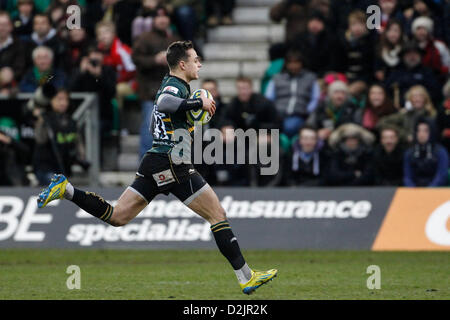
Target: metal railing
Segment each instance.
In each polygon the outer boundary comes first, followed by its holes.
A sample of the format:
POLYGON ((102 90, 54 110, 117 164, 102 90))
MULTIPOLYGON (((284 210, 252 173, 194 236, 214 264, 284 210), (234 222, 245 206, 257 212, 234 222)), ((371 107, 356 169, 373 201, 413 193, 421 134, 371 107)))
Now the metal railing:
MULTIPOLYGON (((77 123, 78 128, 84 128, 86 155, 86 159, 91 164, 88 172, 90 185, 97 186, 99 185, 100 168, 100 141, 99 137, 100 133, 99 110, 97 94, 84 92, 70 93, 70 99, 82 100, 82 102, 74 112, 72 117, 77 123)), ((0 97, 1 100, 17 99, 18 100, 30 100, 35 95, 32 93, 18 93, 15 97, 11 98, 5 97, 0 97)))

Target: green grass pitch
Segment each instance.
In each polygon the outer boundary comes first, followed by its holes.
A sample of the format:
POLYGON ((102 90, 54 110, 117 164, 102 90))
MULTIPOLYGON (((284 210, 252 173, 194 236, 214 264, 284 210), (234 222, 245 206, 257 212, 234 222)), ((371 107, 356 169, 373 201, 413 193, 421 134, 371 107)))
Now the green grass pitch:
POLYGON ((279 250, 243 251, 250 266, 256 269, 279 268, 279 275, 275 280, 260 288, 251 297, 242 294, 228 262, 215 250, 94 250, 90 249, 76 250, 9 249, 0 251, 0 300, 9 299, 179 299, 241 299, 242 301, 257 299, 450 299, 450 254, 446 252, 379 252, 357 251, 285 251, 279 250), (65 283, 69 275, 65 271, 69 265, 78 265, 81 270, 81 290, 68 290, 65 283), (365 272, 369 265, 378 265, 381 270, 381 290, 369 290, 366 286, 367 279, 370 275, 365 272))

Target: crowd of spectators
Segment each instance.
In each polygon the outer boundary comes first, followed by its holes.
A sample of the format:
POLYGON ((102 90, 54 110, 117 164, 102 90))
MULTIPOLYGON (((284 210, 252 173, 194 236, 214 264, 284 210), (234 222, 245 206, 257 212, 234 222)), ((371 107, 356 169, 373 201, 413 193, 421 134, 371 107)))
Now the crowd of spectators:
MULTIPOLYGON (((260 164, 198 166, 209 183, 218 185, 287 186, 335 186, 366 185, 449 186, 450 116, 450 0, 282 0, 270 9, 270 18, 276 23, 285 21, 286 37, 283 43, 273 43, 269 48, 270 64, 261 80, 261 91, 255 93, 253 80, 243 75, 236 80, 237 95, 226 104, 221 97, 217 82, 213 79, 204 79, 201 85, 212 93, 218 107, 209 127, 221 129, 225 144, 232 142, 227 129, 280 129, 280 171, 275 176, 260 176, 260 164), (380 26, 368 29, 366 8, 377 4, 381 10, 380 26)), ((74 108, 69 98, 70 92, 93 92, 98 94, 102 145, 117 132, 117 109, 123 109, 125 99, 136 98, 142 108, 140 151, 141 157, 152 143, 148 128, 156 92, 167 69, 165 51, 170 42, 180 39, 198 41, 202 29, 231 24, 234 1, 148 0, 9 0, 0 2, 0 185, 21 185, 29 183, 23 168, 30 163, 40 184, 46 184, 52 171, 70 173, 72 164, 77 163, 87 169, 81 136, 69 115, 74 108), (81 26, 73 29, 66 28, 67 8, 70 4, 81 7, 81 26), (23 108, 10 100, 19 92, 34 93, 35 99, 23 108), (34 141, 26 144, 27 137, 34 141)), ((259 137, 259 143, 272 144, 271 137, 259 137)), ((201 46, 195 46, 201 55, 201 46)))
MULTIPOLYGON (((445 186, 449 186, 450 96, 450 41, 450 1, 438 0, 283 0, 276 3, 270 10, 270 18, 275 22, 285 22, 285 42, 272 44, 269 50, 270 64, 261 82, 261 95, 253 92, 248 99, 241 94, 242 78, 237 81, 238 95, 228 107, 221 127, 250 128, 278 128, 281 132, 280 174, 270 179, 262 179, 253 174, 254 167, 228 169, 227 175, 233 177, 218 182, 224 184, 302 186, 445 186), (366 11, 371 4, 380 7, 380 26, 369 27, 366 11)), ((216 177, 224 171, 218 166, 216 177)))
POLYGON ((230 24, 234 1, 208 1, 208 6, 203 2, 186 0, 0 0, 0 164, 0 185, 26 185, 30 183, 24 168, 30 168, 40 185, 47 185, 52 172, 62 172, 70 176, 72 165, 76 163, 87 169, 90 164, 84 160, 83 136, 71 118, 76 104, 69 98, 71 92, 90 92, 98 94, 102 166, 109 158, 106 147, 112 143, 119 147, 120 122, 117 117, 123 109, 126 100, 137 101, 142 107, 141 156, 151 145, 151 137, 148 130, 155 94, 167 69, 165 50, 172 41, 183 39, 195 41, 205 25, 230 24), (19 93, 31 93, 34 97, 27 103, 14 98, 19 93), (74 5, 80 10, 69 9, 74 5), (80 23, 69 28, 69 24, 80 23))

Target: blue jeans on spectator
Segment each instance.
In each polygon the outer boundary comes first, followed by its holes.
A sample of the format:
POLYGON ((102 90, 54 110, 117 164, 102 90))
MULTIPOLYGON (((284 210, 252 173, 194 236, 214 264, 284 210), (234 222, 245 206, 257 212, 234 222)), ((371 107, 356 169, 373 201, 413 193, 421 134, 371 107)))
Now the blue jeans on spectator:
POLYGON ((180 35, 183 39, 193 41, 195 32, 196 20, 196 14, 194 9, 190 6, 186 5, 182 5, 175 10, 175 21, 178 31, 180 35))
POLYGON ((301 128, 305 121, 303 118, 297 115, 293 115, 291 116, 287 116, 287 117, 283 119, 283 128, 282 132, 288 136, 290 138, 291 138, 297 134, 298 134, 299 129, 301 128))
POLYGON ((142 158, 148 150, 152 147, 153 137, 150 131, 150 126, 151 118, 154 107, 154 102, 150 100, 146 100, 148 101, 143 101, 141 106, 142 110, 142 116, 143 118, 140 131, 140 158, 142 158))

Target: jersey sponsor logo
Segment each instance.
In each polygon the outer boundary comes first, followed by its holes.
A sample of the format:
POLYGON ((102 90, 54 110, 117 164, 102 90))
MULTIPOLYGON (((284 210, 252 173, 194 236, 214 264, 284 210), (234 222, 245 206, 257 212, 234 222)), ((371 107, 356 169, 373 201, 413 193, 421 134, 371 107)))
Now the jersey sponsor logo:
POLYGON ((157 184, 157 186, 161 186, 166 185, 175 181, 175 180, 170 169, 168 169, 152 175, 154 179, 157 184))
POLYGON ((173 86, 166 86, 163 90, 163 92, 171 92, 175 94, 178 94, 179 90, 179 89, 173 86))

